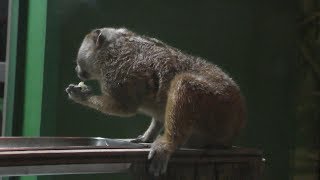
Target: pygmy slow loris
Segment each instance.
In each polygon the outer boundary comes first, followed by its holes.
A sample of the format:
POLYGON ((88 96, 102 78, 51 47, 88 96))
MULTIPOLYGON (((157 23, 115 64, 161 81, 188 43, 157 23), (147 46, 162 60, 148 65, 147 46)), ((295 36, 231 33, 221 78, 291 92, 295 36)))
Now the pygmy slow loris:
POLYGON ((149 171, 155 175, 165 173, 169 158, 176 149, 182 146, 195 148, 212 147, 229 147, 245 123, 245 109, 244 100, 236 83, 218 67, 199 57, 189 55, 156 39, 140 35, 124 28, 103 28, 94 30, 85 36, 78 53, 76 71, 81 80, 96 80, 100 83, 102 95, 95 95, 88 86, 71 84, 66 90, 70 98, 76 102, 107 114, 119 116, 132 116, 138 113, 142 113, 153 118, 151 124, 144 134, 136 138, 132 142, 153 142, 148 158, 152 160, 149 171), (161 128, 165 128, 163 134, 159 135, 161 128))

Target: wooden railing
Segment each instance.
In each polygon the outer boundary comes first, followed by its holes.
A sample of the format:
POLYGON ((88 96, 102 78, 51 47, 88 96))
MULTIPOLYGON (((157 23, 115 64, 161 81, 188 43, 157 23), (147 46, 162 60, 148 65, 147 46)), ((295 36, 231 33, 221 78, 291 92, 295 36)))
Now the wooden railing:
POLYGON ((131 174, 134 179, 145 180, 153 179, 172 180, 176 179, 191 180, 256 180, 261 179, 264 161, 261 152, 253 149, 239 148, 235 148, 224 150, 199 150, 181 149, 174 154, 169 162, 168 169, 166 174, 158 177, 154 177, 148 173, 148 168, 149 162, 146 157, 150 149, 77 149, 61 150, 57 149, 53 150, 35 150, 13 151, 0 151, 0 176, 37 175, 60 174, 106 173, 123 172, 127 172, 131 174))

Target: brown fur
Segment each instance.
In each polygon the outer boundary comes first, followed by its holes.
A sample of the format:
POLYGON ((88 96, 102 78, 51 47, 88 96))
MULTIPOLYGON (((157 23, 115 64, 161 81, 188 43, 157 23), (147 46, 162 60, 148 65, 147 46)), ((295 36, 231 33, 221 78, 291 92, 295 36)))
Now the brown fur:
POLYGON ((200 148, 210 146, 218 146, 229 147, 245 123, 245 111, 244 100, 236 83, 218 67, 201 58, 188 55, 156 39, 138 35, 126 29, 102 28, 93 31, 86 36, 79 50, 77 61, 77 70, 79 77, 85 80, 89 79, 98 80, 101 86, 102 95, 98 96, 81 89, 76 85, 70 85, 67 89, 70 98, 79 103, 95 109, 107 114, 122 116, 131 116, 139 112, 153 117, 151 125, 145 133, 134 140, 134 142, 152 142, 164 125, 164 133, 153 142, 149 156, 152 160, 150 171, 157 175, 165 172, 168 160, 173 152, 179 147, 184 146, 200 148))

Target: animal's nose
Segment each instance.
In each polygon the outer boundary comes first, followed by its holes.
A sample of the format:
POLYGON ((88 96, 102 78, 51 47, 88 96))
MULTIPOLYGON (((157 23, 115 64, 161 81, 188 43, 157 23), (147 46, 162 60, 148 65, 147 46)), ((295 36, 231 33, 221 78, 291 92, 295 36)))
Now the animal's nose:
POLYGON ((79 67, 77 65, 75 68, 76 73, 80 72, 79 71, 79 67))
POLYGON ((79 78, 83 80, 87 80, 89 77, 89 73, 81 68, 80 67, 78 64, 75 69, 76 72, 79 78))
POLYGON ((87 72, 85 71, 81 71, 78 73, 81 79, 88 79, 88 77, 89 77, 87 72))

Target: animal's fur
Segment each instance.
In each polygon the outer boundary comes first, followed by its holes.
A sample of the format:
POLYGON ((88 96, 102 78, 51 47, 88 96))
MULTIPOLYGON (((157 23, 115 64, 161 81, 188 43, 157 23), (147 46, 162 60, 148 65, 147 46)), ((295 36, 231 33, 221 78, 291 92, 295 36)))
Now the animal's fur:
POLYGON ((139 112, 152 117, 152 123, 146 132, 134 140, 134 142, 152 142, 163 126, 165 132, 153 142, 149 157, 152 161, 150 169, 156 176, 165 172, 170 155, 180 146, 198 147, 217 146, 230 146, 233 140, 244 125, 245 119, 245 105, 238 86, 231 78, 218 67, 199 57, 191 56, 156 39, 139 35, 126 29, 103 28, 94 30, 85 37, 79 50, 76 69, 80 78, 98 80, 101 86, 102 95, 98 96, 87 91, 83 91, 76 85, 70 85, 67 89, 70 98, 79 103, 98 110, 104 113, 121 116, 132 116, 139 112))

